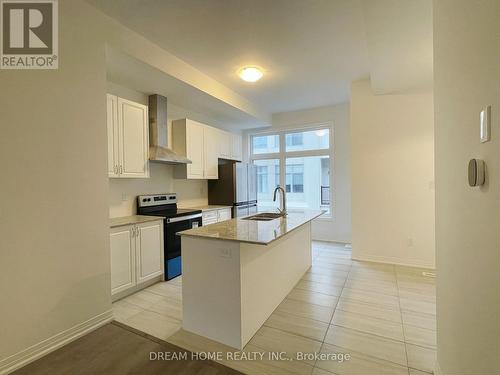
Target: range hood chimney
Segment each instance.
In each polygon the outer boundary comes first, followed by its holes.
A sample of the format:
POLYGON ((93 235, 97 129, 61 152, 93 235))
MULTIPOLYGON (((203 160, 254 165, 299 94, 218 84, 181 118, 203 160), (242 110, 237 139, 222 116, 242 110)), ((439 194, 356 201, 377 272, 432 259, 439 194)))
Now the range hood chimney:
POLYGON ((149 157, 150 161, 171 164, 189 164, 193 162, 184 156, 176 154, 174 151, 168 148, 167 106, 167 97, 156 94, 149 96, 149 138, 150 142, 149 157))

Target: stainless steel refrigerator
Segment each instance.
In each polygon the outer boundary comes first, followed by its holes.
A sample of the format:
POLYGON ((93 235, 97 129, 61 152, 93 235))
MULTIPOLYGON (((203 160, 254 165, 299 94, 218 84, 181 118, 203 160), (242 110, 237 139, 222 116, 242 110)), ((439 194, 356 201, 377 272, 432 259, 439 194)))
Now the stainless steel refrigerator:
POLYGON ((216 180, 208 180, 208 203, 216 205, 232 205, 232 217, 240 217, 249 215, 257 212, 257 173, 256 166, 252 164, 236 162, 227 162, 223 164, 219 164, 219 178, 216 180))

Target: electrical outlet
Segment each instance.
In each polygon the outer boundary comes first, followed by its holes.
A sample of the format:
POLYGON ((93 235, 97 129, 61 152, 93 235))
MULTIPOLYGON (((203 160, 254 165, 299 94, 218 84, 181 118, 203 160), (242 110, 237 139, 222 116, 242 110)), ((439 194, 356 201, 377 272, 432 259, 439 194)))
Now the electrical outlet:
POLYGON ((128 201, 129 198, 127 194, 126 193, 122 193, 122 201, 124 202, 128 201))
POLYGON ((413 247, 414 245, 414 239, 410 237, 407 240, 407 246, 409 247, 413 247))
POLYGON ((221 250, 220 248, 220 256, 224 258, 231 258, 232 256, 231 250, 226 248, 222 248, 221 250))

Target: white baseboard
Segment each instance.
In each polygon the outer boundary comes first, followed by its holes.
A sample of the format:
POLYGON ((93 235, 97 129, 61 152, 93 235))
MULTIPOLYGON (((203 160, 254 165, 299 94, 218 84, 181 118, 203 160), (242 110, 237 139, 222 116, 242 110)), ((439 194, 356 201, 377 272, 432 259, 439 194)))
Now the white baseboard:
POLYGON ((107 311, 79 324, 57 334, 30 347, 8 357, 0 360, 0 375, 8 374, 14 371, 71 342, 75 340, 113 320, 113 313, 112 309, 107 311))
POLYGON ((435 269, 435 265, 430 264, 418 261, 406 260, 401 260, 400 258, 380 256, 368 255, 358 255, 353 254, 352 259, 354 260, 381 263, 391 264, 403 266, 414 267, 424 268, 431 269, 435 269))
POLYGON ((436 360, 435 367, 434 372, 433 370, 434 375, 444 375, 443 372, 442 372, 438 362, 436 360))

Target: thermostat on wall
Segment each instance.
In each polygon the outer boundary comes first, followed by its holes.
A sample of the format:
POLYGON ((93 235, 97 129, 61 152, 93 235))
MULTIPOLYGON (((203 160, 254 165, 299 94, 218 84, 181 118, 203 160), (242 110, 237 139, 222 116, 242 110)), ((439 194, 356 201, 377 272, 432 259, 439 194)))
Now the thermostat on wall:
POLYGON ((481 111, 480 116, 480 140, 482 143, 487 142, 491 139, 490 133, 491 131, 491 106, 487 106, 481 111))

